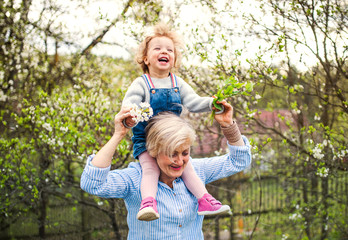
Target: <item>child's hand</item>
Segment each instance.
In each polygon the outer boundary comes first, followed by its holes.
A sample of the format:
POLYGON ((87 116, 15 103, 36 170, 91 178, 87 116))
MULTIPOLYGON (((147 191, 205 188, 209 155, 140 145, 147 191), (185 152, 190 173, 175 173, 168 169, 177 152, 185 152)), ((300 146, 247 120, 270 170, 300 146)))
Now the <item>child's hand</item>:
POLYGON ((212 108, 216 115, 217 114, 222 114, 224 111, 224 106, 221 102, 225 100, 220 98, 219 98, 214 95, 211 97, 214 98, 213 102, 213 106, 212 108))
POLYGON ((134 119, 134 117, 132 116, 128 116, 130 117, 125 118, 123 122, 123 124, 124 124, 126 128, 130 128, 134 127, 137 123, 134 119))

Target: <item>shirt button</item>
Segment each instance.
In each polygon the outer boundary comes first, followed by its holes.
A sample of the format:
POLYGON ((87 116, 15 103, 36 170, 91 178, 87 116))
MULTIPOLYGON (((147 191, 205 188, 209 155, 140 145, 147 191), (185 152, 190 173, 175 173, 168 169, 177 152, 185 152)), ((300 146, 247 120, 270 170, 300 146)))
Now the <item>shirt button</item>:
POLYGON ((182 227, 181 223, 179 226, 180 227, 182 227))
POLYGON ((179 212, 182 212, 182 209, 179 209, 179 212))
POLYGON ((176 92, 178 92, 178 89, 173 90, 176 92))
POLYGON ((176 195, 176 193, 172 193, 174 194, 175 197, 176 195))
POLYGON ((152 90, 152 94, 153 94, 157 91, 154 90, 152 90))

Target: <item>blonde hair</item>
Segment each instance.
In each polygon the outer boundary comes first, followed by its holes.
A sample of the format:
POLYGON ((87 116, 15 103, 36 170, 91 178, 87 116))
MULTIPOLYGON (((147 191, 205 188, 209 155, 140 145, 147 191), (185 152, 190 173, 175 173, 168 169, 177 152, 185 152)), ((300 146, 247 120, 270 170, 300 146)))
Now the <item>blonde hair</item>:
POLYGON ((149 120, 147 127, 145 128, 146 136, 146 147, 149 154, 153 157, 157 157, 161 152, 167 156, 172 156, 174 152, 185 144, 192 145, 196 137, 194 129, 192 127, 185 119, 178 116, 171 112, 162 112, 157 115, 149 120))
POLYGON ((172 40, 174 45, 174 52, 175 56, 174 67, 178 68, 180 65, 181 57, 181 53, 180 49, 184 48, 183 47, 183 43, 181 39, 177 33, 169 28, 169 26, 163 23, 159 23, 153 27, 153 33, 145 37, 145 38, 139 46, 137 55, 136 56, 136 62, 141 65, 140 66, 142 69, 144 73, 149 73, 149 71, 148 67, 145 63, 145 59, 147 55, 149 42, 153 39, 157 37, 166 37, 172 40))

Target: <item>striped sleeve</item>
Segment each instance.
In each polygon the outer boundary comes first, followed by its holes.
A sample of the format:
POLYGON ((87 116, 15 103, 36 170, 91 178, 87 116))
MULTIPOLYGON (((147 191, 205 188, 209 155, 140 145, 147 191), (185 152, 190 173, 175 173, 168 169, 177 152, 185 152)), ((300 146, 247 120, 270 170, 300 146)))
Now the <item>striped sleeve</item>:
POLYGON ((104 168, 100 168, 96 167, 91 164, 91 160, 93 159, 94 155, 90 155, 87 160, 87 163, 81 177, 80 184, 81 188, 85 191, 89 193, 100 197, 109 198, 124 198, 130 194, 138 188, 134 185, 138 185, 140 178, 140 174, 137 169, 132 167, 120 170, 116 170, 110 171, 110 167, 104 168))
POLYGON ((205 183, 209 183, 217 180, 223 178, 227 177, 242 171, 250 165, 252 157, 251 156, 251 148, 248 139, 244 136, 242 136, 243 140, 244 140, 245 146, 233 146, 228 144, 229 153, 226 154, 226 155, 209 158, 195 159, 193 163, 195 167, 197 173, 205 183))

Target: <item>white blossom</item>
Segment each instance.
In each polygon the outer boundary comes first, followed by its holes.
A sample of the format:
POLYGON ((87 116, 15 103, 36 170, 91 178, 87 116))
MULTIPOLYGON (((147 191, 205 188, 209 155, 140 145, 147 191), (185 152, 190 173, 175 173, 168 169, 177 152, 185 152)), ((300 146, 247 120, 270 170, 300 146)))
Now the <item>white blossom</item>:
POLYGON ((140 122, 148 121, 151 117, 153 114, 153 109, 151 108, 149 103, 143 102, 141 102, 138 107, 136 104, 132 104, 127 107, 129 107, 131 108, 130 112, 133 117, 132 119, 137 123, 140 122))
POLYGON ((250 112, 252 113, 248 113, 247 115, 249 118, 253 118, 255 114, 255 112, 250 112))
POLYGON ((52 131, 52 128, 50 124, 48 123, 44 123, 42 126, 43 128, 50 132, 52 131))
POLYGON ((60 131, 64 132, 68 132, 68 127, 60 127, 60 131))
POLYGON ((277 79, 277 75, 273 74, 275 75, 272 74, 269 76, 273 82, 274 81, 277 79))
POLYGON ((7 99, 7 97, 1 89, 0 91, 0 101, 5 102, 7 99))
POLYGON ((327 177, 329 173, 329 168, 321 167, 323 168, 318 168, 316 174, 317 175, 321 177, 327 177))
POLYGON ((47 140, 47 143, 52 146, 56 144, 56 142, 55 138, 51 138, 47 140))
POLYGON ((291 220, 295 220, 302 217, 302 215, 298 213, 295 213, 289 216, 290 221, 291 220))
POLYGON ((282 234, 282 240, 284 240, 288 239, 289 235, 287 234, 282 234))
POLYGON ((324 154, 321 153, 322 150, 321 149, 318 145, 312 150, 313 154, 313 155, 315 158, 320 160, 321 159, 324 157, 324 154))
POLYGON ((294 85, 294 89, 298 91, 303 90, 304 89, 303 85, 297 84, 298 85, 294 85))
POLYGON ((293 109, 292 112, 298 114, 302 113, 301 112, 301 110, 299 109, 293 109))
POLYGON ((314 117, 314 120, 319 121, 320 121, 321 118, 320 117, 317 113, 314 117))
POLYGON ((327 139, 324 139, 323 142, 323 146, 327 146, 328 144, 328 143, 327 139))

